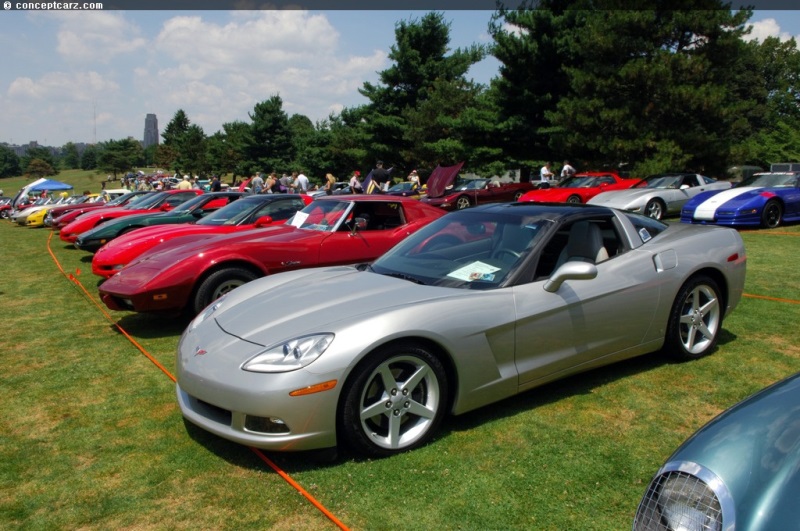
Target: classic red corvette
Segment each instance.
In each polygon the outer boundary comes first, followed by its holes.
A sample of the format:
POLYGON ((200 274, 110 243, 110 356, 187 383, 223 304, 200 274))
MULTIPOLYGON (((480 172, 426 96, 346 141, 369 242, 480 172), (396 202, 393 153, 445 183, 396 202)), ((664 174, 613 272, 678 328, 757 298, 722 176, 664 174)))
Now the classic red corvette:
POLYGON ((585 203, 590 199, 601 192, 626 189, 631 187, 641 180, 635 178, 629 179, 620 177, 616 172, 581 172, 565 180, 556 187, 538 189, 528 192, 521 197, 518 201, 539 202, 574 203, 585 203))
POLYGON ((350 195, 318 198, 283 225, 200 239, 181 245, 175 240, 153 248, 100 285, 100 295, 105 304, 113 310, 154 311, 178 311, 186 309, 194 315, 228 291, 264 275, 303 268, 364 262, 372 261, 409 235, 445 213, 441 210, 421 203, 415 199, 380 195, 350 195))
POLYGON ((181 237, 194 235, 205 237, 224 234, 283 223, 295 213, 311 203, 312 198, 305 194, 257 194, 240 199, 202 218, 195 223, 174 225, 163 225, 141 228, 122 235, 104 245, 95 254, 92 261, 92 273, 107 278, 115 274, 146 251, 165 242, 181 237))
POLYGON ((61 240, 70 243, 74 243, 78 236, 85 231, 89 230, 106 221, 130 215, 141 214, 156 211, 170 211, 176 206, 204 192, 198 189, 182 190, 178 189, 152 193, 142 200, 123 207, 97 210, 85 213, 81 215, 72 222, 62 228, 59 235, 61 240))

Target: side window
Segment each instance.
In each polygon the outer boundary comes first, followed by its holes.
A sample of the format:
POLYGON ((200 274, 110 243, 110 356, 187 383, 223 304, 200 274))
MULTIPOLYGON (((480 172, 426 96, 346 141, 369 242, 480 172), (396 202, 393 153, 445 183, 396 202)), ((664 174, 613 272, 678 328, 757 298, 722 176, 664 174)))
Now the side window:
POLYGON ((191 198, 195 197, 195 194, 186 194, 180 193, 178 194, 174 194, 170 195, 167 199, 167 204, 174 207, 190 199, 191 198))
POLYGON ((293 200, 280 200, 269 203, 259 212, 258 217, 269 215, 275 220, 284 220, 294 215, 298 210, 302 210, 305 206, 302 200, 291 199, 293 200))
POLYGON ((567 262, 578 261, 599 264, 613 258, 625 251, 617 227, 611 217, 578 220, 561 226, 550 238, 540 253, 533 280, 539 280, 547 278, 556 270, 567 262))
MULTIPOLYGON (((405 217, 402 207, 399 203, 377 202, 364 202, 356 205, 354 212, 354 217, 360 217, 366 220, 367 224, 365 230, 390 230, 402 226, 405 222, 405 217)), ((342 229, 344 229, 344 223, 342 229)))
POLYGON ((668 225, 649 217, 626 212, 625 214, 634 226, 639 237, 643 243, 648 241, 665 230, 668 225))

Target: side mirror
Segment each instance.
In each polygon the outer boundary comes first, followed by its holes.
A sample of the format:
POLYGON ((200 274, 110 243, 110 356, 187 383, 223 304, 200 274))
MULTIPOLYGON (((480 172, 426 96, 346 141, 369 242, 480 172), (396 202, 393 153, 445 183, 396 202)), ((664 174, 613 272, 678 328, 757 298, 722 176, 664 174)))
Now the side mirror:
POLYGON ((258 228, 272 224, 274 220, 271 216, 265 215, 267 216, 262 216, 257 219, 254 225, 257 229, 258 228))
POLYGON ((368 219, 361 217, 355 217, 352 227, 351 234, 355 234, 357 231, 361 231, 366 230, 368 223, 368 219))
POLYGON ((544 290, 552 293, 556 292, 565 281, 570 280, 587 280, 596 278, 598 272, 595 265, 587 262, 573 261, 565 263, 554 272, 544 286, 544 290))
POLYGON ((684 184, 680 186, 681 191, 682 190, 688 189, 691 187, 687 184, 684 184))
POLYGON ((197 209, 191 212, 192 216, 199 219, 200 218, 204 217, 207 213, 202 209, 197 209))
POLYGON ((168 211, 171 210, 172 206, 167 203, 163 203, 160 207, 160 210, 164 211, 168 211))

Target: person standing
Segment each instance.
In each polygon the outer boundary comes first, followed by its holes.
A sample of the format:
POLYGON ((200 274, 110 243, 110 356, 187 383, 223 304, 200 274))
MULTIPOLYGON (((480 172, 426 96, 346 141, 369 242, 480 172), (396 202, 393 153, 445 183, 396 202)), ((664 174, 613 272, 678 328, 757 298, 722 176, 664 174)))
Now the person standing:
POLYGON ((550 168, 552 163, 548 162, 540 169, 540 180, 543 182, 548 182, 554 178, 554 174, 550 168))
POLYGON ((300 193, 304 194, 308 192, 309 184, 309 179, 301 172, 293 172, 293 181, 292 185, 296 193, 300 193))
POLYGON ((390 178, 390 172, 384 169, 382 160, 378 160, 376 163, 376 167, 371 171, 372 179, 368 193, 380 193, 388 189, 388 185, 390 178))
POLYGON ((565 160, 560 173, 560 180, 564 180, 571 177, 575 175, 576 171, 574 167, 570 165, 569 161, 565 160))
POLYGON ((221 184, 219 176, 215 175, 214 174, 210 187, 210 191, 213 192, 217 192, 221 191, 221 184))
POLYGON ((362 184, 360 180, 360 171, 355 170, 349 182, 351 193, 363 193, 362 184))
POLYGON ((253 178, 250 183, 251 194, 260 194, 264 186, 264 181, 261 173, 259 172, 253 178))
POLYGON ((336 179, 331 173, 326 173, 326 181, 324 187, 324 191, 326 195, 332 195, 335 187, 336 179))

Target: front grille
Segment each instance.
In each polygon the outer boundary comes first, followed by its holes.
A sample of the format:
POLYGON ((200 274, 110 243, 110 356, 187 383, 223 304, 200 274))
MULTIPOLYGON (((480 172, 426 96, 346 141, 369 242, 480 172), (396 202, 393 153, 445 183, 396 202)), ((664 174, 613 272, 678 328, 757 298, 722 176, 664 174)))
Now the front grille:
MULTIPOLYGON (((730 522, 723 522, 723 509, 720 498, 708 483, 696 475, 680 470, 667 470, 654 478, 639 506, 634 520, 633 531, 720 531, 730 522)), ((714 485, 724 490, 724 485, 714 477, 714 485)))

